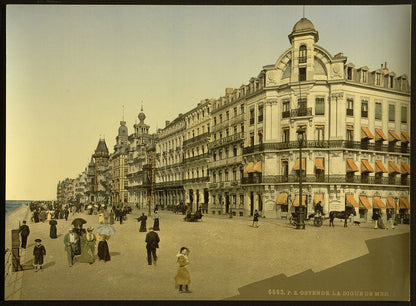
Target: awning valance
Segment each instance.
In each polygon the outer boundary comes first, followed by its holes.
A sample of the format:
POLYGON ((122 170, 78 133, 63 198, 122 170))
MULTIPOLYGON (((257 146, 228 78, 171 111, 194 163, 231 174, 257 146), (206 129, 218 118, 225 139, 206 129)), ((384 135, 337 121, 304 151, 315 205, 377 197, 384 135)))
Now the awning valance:
POLYGON ((324 204, 324 194, 322 193, 315 193, 314 196, 314 205, 316 205, 320 202, 321 202, 320 204, 323 208, 324 204))
POLYGON ((410 136, 407 132, 403 132, 402 130, 401 135, 401 142, 404 143, 409 143, 410 141, 410 136))
POLYGON ((386 205, 385 204, 381 199, 381 197, 375 196, 373 198, 373 208, 386 209, 386 205))
POLYGON ((401 162, 401 174, 410 174, 410 169, 409 165, 405 162, 401 162))
POLYGON ((396 208, 396 204, 393 197, 387 197, 387 208, 391 208, 395 209, 396 208))
POLYGON ((288 197, 288 193, 284 192, 283 192, 281 193, 280 193, 277 199, 277 204, 282 205, 288 205, 288 200, 287 202, 288 197))
POLYGON ((407 198, 403 197, 400 197, 399 202, 400 203, 399 206, 400 209, 410 209, 410 204, 407 198))
POLYGON ((361 195, 363 196, 359 196, 360 202, 360 208, 371 209, 372 209, 372 207, 369 201, 367 196, 361 195))
POLYGON ((353 194, 347 194, 345 195, 346 201, 346 206, 355 207, 359 207, 359 205, 355 199, 353 194))
POLYGON ((376 131, 375 135, 375 139, 376 141, 387 140, 387 138, 383 131, 381 130, 383 129, 377 128, 374 130, 376 131))
POLYGON ((359 169, 355 163, 353 159, 349 158, 347 159, 346 172, 355 172, 359 171, 359 169))
POLYGON ((389 130, 389 135, 388 140, 389 142, 396 141, 400 141, 400 138, 394 130, 389 130))
POLYGON ((376 171, 374 172, 379 173, 384 173, 382 172, 386 173, 387 171, 383 164, 380 160, 377 160, 375 161, 376 171))
POLYGON ((346 129, 347 127, 347 130, 353 131, 354 129, 355 128, 351 125, 347 125, 346 129))
POLYGON ((250 173, 254 172, 254 164, 253 162, 249 162, 245 168, 244 171, 244 173, 250 173))
MULTIPOLYGON (((296 171, 300 170, 300 161, 298 157, 297 159, 294 166, 293 170, 297 170, 296 171)), ((305 171, 306 159, 307 158, 302 158, 302 170, 305 171)))
MULTIPOLYGON (((294 207, 298 207, 299 205, 299 195, 296 195, 293 204, 294 207)), ((302 206, 306 206, 306 195, 302 195, 302 206)))
POLYGON ((393 174, 396 173, 400 173, 400 171, 394 161, 389 161, 388 167, 389 169, 389 173, 393 174))
POLYGON ((262 161, 260 160, 261 161, 257 161, 253 168, 253 171, 258 173, 262 173, 262 161))
POLYGON ((369 172, 374 172, 374 170, 370 164, 369 164, 368 160, 364 159, 362 160, 361 161, 361 171, 362 173, 369 172))
POLYGON ((324 159, 322 158, 316 158, 315 161, 315 166, 317 170, 325 170, 324 165, 324 159))
POLYGON ((371 132, 368 127, 362 126, 361 129, 361 139, 365 139, 365 138, 369 139, 373 139, 374 137, 374 136, 371 132))

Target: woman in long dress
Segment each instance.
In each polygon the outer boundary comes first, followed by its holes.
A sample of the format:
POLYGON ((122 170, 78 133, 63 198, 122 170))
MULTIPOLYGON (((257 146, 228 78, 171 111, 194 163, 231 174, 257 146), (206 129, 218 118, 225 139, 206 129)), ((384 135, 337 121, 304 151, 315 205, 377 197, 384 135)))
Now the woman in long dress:
POLYGON ((83 263, 87 263, 91 264, 94 263, 95 259, 95 252, 96 236, 92 233, 93 229, 94 228, 88 228, 86 233, 84 233, 81 237, 81 255, 79 259, 79 261, 83 263))
POLYGON ((110 221, 110 225, 114 224, 115 219, 115 215, 113 209, 111 209, 109 216, 110 221))
POLYGON ((179 293, 184 293, 182 292, 190 293, 189 286, 191 282, 189 270, 188 270, 187 266, 189 263, 188 256, 190 252, 188 248, 184 247, 183 246, 180 250, 179 254, 177 254, 177 262, 179 265, 177 272, 175 276, 175 285, 180 287, 179 288, 179 293), (182 288, 185 287, 184 289, 182 288))
POLYGON ((57 226, 57 221, 55 220, 51 220, 50 222, 49 220, 50 228, 50 238, 55 239, 57 238, 57 229, 56 224, 57 226))
POLYGON ((141 220, 141 224, 140 227, 139 232, 145 232, 147 231, 146 227, 146 223, 147 217, 144 212, 143 214, 142 212, 142 217, 141 215, 138 219, 139 223, 141 220))
POLYGON ((158 231, 160 230, 159 225, 159 221, 160 217, 157 210, 154 213, 153 217, 154 221, 153 229, 154 231, 158 231))
POLYGON ((111 259, 107 241, 109 238, 110 237, 105 235, 99 234, 97 234, 97 238, 99 242, 98 247, 98 254, 99 260, 104 260, 104 262, 112 260, 111 259))

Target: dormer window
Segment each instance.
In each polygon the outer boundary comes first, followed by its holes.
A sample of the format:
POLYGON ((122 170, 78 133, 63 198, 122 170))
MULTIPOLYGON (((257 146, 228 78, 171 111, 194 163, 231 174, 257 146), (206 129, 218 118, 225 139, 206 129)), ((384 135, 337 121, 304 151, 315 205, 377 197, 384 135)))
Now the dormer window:
POLYGON ((362 70, 361 73, 361 79, 363 83, 366 83, 367 81, 367 72, 366 70, 362 70))
POLYGON ((380 73, 376 73, 376 85, 379 86, 381 85, 381 74, 380 73))
POLYGON ((348 67, 347 70, 347 78, 348 80, 352 80, 352 67, 348 67))
POLYGON ((300 46, 299 51, 299 63, 306 63, 307 57, 307 49, 305 45, 301 45, 303 46, 300 46))
POLYGON ((392 88, 393 88, 394 82, 394 76, 389 76, 389 87, 392 88))

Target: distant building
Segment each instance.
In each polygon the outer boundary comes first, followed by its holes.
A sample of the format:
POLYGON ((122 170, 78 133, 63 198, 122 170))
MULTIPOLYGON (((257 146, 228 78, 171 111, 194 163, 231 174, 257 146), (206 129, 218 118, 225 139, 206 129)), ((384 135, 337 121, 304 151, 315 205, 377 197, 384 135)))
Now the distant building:
POLYGON ((121 121, 120 126, 118 130, 118 135, 116 138, 116 144, 114 147, 114 152, 111 157, 112 171, 112 197, 111 202, 113 206, 118 207, 122 207, 128 204, 128 193, 127 189, 128 183, 127 177, 128 169, 128 164, 127 160, 129 151, 128 132, 127 126, 125 121, 121 121))

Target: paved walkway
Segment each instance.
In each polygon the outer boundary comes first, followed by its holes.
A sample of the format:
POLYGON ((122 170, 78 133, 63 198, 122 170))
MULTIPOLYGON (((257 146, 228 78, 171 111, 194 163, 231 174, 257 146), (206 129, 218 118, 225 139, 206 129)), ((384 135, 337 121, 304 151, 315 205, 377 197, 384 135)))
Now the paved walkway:
MULTIPOLYGON (((72 218, 81 217, 88 221, 87 226, 98 227, 98 216, 81 214, 71 215, 68 221, 58 219, 58 239, 49 239, 49 225, 45 223, 30 223, 31 233, 28 250, 33 248, 35 238, 41 238, 46 248, 47 254, 45 258, 44 271, 38 273, 31 270, 13 273, 23 275, 20 298, 6 291, 6 298, 20 300, 186 300, 190 299, 207 300, 219 300, 238 295, 238 288, 281 274, 290 276, 312 268, 315 273, 369 253, 365 240, 409 232, 409 226, 401 225, 395 230, 374 230, 370 224, 345 228, 339 223, 335 222, 335 228, 329 228, 327 220, 321 228, 307 226, 306 230, 295 230, 286 220, 260 219, 260 228, 251 227, 251 220, 246 217, 235 217, 231 219, 226 216, 208 215, 204 216, 201 222, 192 223, 183 221, 183 215, 176 215, 169 211, 161 211, 160 228, 159 236, 161 240, 158 252, 158 266, 147 266, 144 238, 146 233, 138 232, 140 224, 134 218, 140 215, 141 211, 135 209, 124 224, 115 223, 117 232, 109 241, 109 247, 112 259, 106 263, 98 261, 92 265, 77 262, 72 268, 68 267, 62 236, 69 230, 72 218), (190 294, 179 294, 174 285, 174 277, 177 268, 176 256, 181 246, 186 246, 191 250, 189 267, 192 281, 190 294)), ((149 218, 148 227, 154 222, 149 218)))

